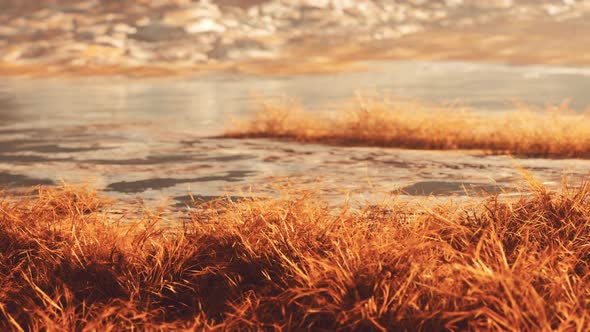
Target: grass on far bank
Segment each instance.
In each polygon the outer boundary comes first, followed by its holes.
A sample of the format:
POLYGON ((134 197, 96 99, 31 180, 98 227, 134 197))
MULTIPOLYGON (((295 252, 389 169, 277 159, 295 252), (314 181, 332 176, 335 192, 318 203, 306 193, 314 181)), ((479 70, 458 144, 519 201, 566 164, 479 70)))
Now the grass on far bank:
POLYGON ((344 204, 339 208, 332 208, 313 192, 293 191, 273 199, 250 199, 237 203, 216 203, 188 212, 191 222, 179 222, 175 230, 160 228, 158 214, 146 213, 138 220, 121 220, 108 213, 111 203, 89 189, 72 187, 40 188, 38 197, 1 197, 0 209, 0 331, 57 330, 83 330, 92 331, 193 329, 244 330, 321 330, 372 331, 399 330, 466 330, 581 331, 590 329, 590 186, 584 184, 581 188, 552 192, 532 181, 534 194, 504 202, 494 196, 459 207, 449 202, 433 208, 411 207, 395 201, 353 209, 344 204))
POLYGON ((523 105, 517 107, 516 111, 479 113, 454 105, 449 106, 433 105, 408 101, 381 100, 360 100, 351 108, 330 114, 307 111, 289 102, 275 103, 263 103, 260 110, 248 119, 234 123, 225 133, 223 137, 238 138, 273 138, 344 145, 359 145, 418 149, 438 149, 442 150, 465 149, 475 149, 497 154, 510 154, 535 157, 572 158, 590 158, 590 113, 576 113, 568 109, 567 102, 539 111, 532 110, 523 105))

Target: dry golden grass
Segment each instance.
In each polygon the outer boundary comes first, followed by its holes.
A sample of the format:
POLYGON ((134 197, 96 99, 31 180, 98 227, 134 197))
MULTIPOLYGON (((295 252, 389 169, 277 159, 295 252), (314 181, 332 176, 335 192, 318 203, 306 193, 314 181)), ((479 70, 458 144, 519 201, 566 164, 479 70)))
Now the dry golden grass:
POLYGON ((590 185, 553 193, 537 184, 532 186, 534 193, 509 202, 492 197, 459 207, 448 203, 432 208, 409 207, 393 201, 359 210, 346 207, 332 208, 313 192, 290 191, 275 199, 251 199, 238 203, 214 203, 191 212, 191 220, 172 231, 158 227, 159 216, 147 213, 140 221, 113 221, 106 212, 111 204, 85 188, 41 188, 37 198, 3 196, 0 207, 0 330, 79 330, 84 331, 197 329, 244 330, 348 330, 352 331, 417 330, 472 330, 581 331, 590 329, 590 185))
POLYGON ((474 112, 456 105, 444 106, 407 101, 369 100, 359 100, 354 108, 331 114, 308 112, 290 102, 274 103, 263 103, 261 109, 248 120, 235 123, 232 128, 226 130, 224 137, 243 138, 249 137, 291 139, 308 142, 319 142, 342 145, 362 145, 422 149, 475 149, 495 153, 505 153, 528 156, 568 158, 590 158, 590 113, 576 113, 568 109, 567 103, 550 107, 542 111, 532 110, 521 104, 516 111, 485 114, 474 112))

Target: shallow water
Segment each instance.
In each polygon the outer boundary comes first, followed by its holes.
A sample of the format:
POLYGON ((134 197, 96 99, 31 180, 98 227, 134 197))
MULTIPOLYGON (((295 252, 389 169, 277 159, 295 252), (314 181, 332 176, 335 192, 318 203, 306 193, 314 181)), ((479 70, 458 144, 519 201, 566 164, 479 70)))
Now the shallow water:
POLYGON ((204 134, 218 133, 231 115, 242 115, 255 109, 257 100, 290 96, 310 108, 334 110, 357 93, 373 94, 378 93, 435 102, 460 102, 478 110, 491 111, 512 109, 514 100, 541 107, 548 103, 557 103, 570 98, 572 109, 585 111, 590 105, 590 95, 586 92, 590 83, 590 69, 543 66, 517 66, 452 62, 384 62, 369 64, 366 71, 326 75, 258 76, 225 73, 203 74, 188 78, 160 79, 128 79, 119 77, 66 79, 37 79, 5 78, 0 81, 0 123, 9 125, 17 123, 39 127, 50 127, 67 124, 95 124, 99 122, 164 121, 168 124, 196 130, 204 134))
MULTIPOLYGON (((258 99, 292 96, 311 109, 335 111, 356 93, 381 93, 433 102, 460 102, 477 110, 490 112, 511 109, 514 99, 537 107, 570 99, 573 110, 582 111, 590 105, 590 96, 584 89, 590 85, 590 69, 541 66, 511 66, 450 62, 391 62, 370 64, 368 71, 328 75, 265 77, 229 73, 203 74, 189 78, 149 79, 106 78, 46 79, 4 78, 0 85, 0 185, 14 187, 64 180, 70 182, 88 180, 112 195, 156 199, 164 194, 181 200, 189 191, 204 197, 214 197, 229 192, 271 192, 267 183, 286 178, 338 195, 345 191, 361 193, 402 191, 409 195, 450 194, 462 195, 479 190, 494 192, 515 186, 521 179, 510 158, 503 156, 479 156, 472 153, 308 145, 262 140, 225 140, 205 137, 220 134, 231 116, 243 116, 254 110, 258 99)), ((516 161, 527 167, 543 181, 555 183, 567 172, 578 179, 589 172, 590 162, 579 160, 556 160, 522 159, 516 161)))

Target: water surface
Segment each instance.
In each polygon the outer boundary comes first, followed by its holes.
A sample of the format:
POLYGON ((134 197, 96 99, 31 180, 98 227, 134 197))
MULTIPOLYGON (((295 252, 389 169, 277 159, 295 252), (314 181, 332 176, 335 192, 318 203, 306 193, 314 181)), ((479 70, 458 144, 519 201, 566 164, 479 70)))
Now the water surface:
MULTIPOLYGON (((255 110, 258 100, 288 96, 317 111, 336 111, 356 93, 381 93, 432 102, 460 102, 479 111, 490 112, 512 109, 514 99, 537 107, 570 99, 573 110, 584 111, 590 104, 590 96, 585 90, 590 84, 590 69, 542 66, 514 66, 449 62, 388 62, 370 64, 368 71, 348 73, 304 76, 257 76, 232 73, 209 73, 187 78, 151 79, 131 79, 122 77, 49 79, 6 78, 0 81, 0 171, 3 185, 8 187, 53 183, 63 179, 69 182, 89 181, 113 195, 156 198, 161 196, 184 197, 190 191, 203 197, 213 197, 235 191, 270 191, 269 183, 286 178, 322 188, 335 194, 347 190, 361 193, 374 191, 397 192, 401 190, 410 195, 447 194, 465 195, 467 186, 493 192, 516 185, 521 179, 511 159, 505 156, 481 156, 459 151, 421 151, 375 148, 355 148, 309 145, 262 140, 227 140, 205 138, 220 134, 231 116, 242 117, 255 110)), ((565 173, 579 178, 589 173, 590 162, 579 160, 516 159, 544 181, 557 184, 565 173)))
POLYGON ((203 74, 188 78, 156 79, 131 79, 119 77, 110 77, 38 79, 4 78, 0 83, 0 119, 4 125, 19 123, 37 127, 50 127, 67 124, 95 124, 101 122, 166 121, 168 125, 194 129, 201 134, 219 133, 230 116, 240 116, 252 111, 260 99, 291 97, 310 108, 333 110, 358 93, 371 94, 378 93, 433 102, 460 102, 477 110, 490 111, 512 109, 515 100, 539 107, 569 99, 574 110, 586 110, 590 104, 590 95, 586 92, 590 83, 590 69, 544 66, 517 66, 452 62, 383 62, 369 64, 367 71, 321 75, 264 76, 224 73, 203 74))

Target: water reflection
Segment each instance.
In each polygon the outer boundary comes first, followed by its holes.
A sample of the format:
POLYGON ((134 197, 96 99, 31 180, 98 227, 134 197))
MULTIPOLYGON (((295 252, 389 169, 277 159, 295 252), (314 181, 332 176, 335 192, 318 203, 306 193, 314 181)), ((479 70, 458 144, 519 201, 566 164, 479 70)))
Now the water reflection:
POLYGON ((8 87, 0 84, 0 125, 9 125, 13 123, 18 120, 18 116, 21 111, 20 106, 17 102, 16 98, 12 92, 8 91, 8 87))
POLYGON ((588 70, 564 67, 534 66, 513 66, 451 62, 388 62, 371 64, 368 71, 361 72, 305 76, 261 77, 241 74, 221 73, 197 75, 191 78, 156 79, 96 78, 62 79, 29 79, 11 78, 0 81, 0 123, 25 123, 31 126, 53 127, 64 124, 93 124, 103 122, 134 122, 149 121, 196 131, 205 135, 218 133, 230 115, 241 115, 254 109, 258 98, 275 98, 289 95, 311 108, 335 109, 338 102, 349 99, 357 91, 382 92, 426 101, 443 102, 459 101, 476 109, 490 111, 512 108, 512 99, 538 106, 560 102, 564 99, 571 99, 571 107, 580 111, 590 106, 590 96, 585 87, 590 86, 590 74, 588 70))

